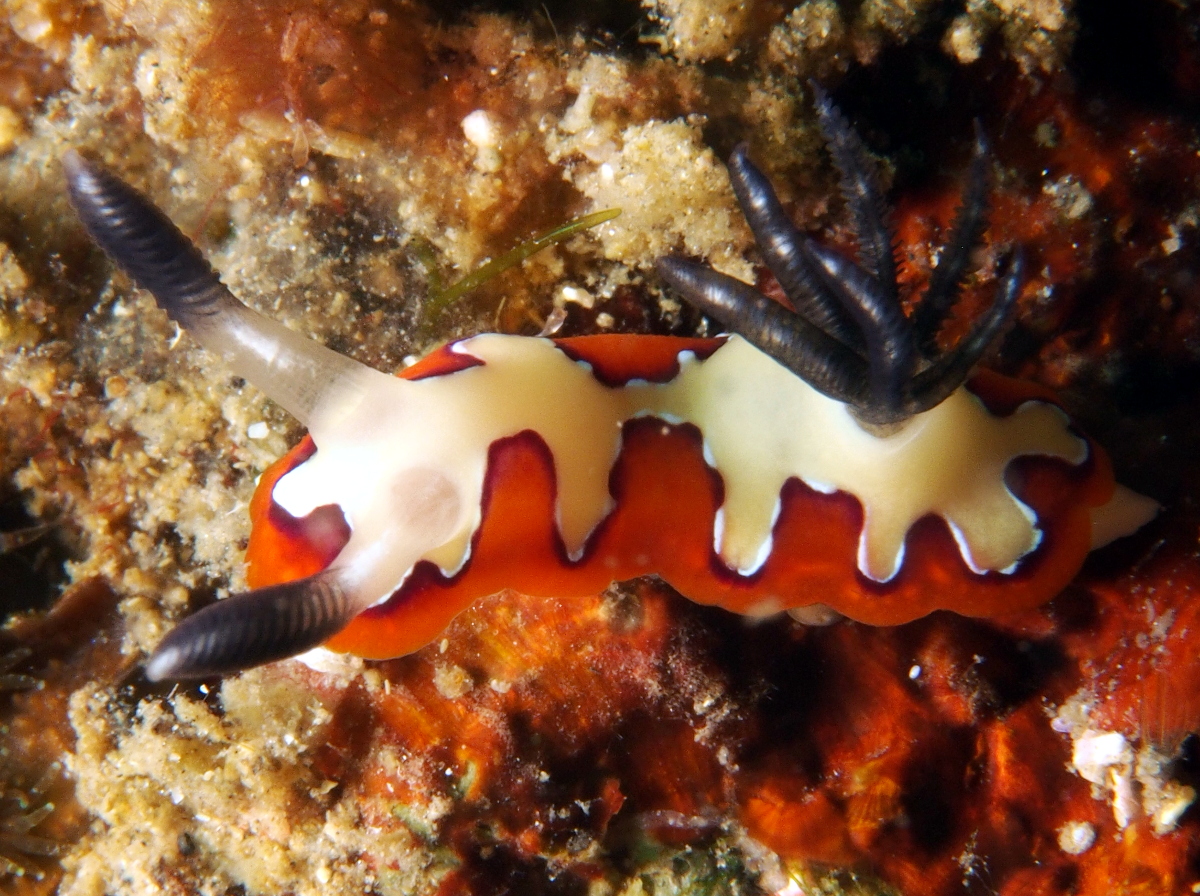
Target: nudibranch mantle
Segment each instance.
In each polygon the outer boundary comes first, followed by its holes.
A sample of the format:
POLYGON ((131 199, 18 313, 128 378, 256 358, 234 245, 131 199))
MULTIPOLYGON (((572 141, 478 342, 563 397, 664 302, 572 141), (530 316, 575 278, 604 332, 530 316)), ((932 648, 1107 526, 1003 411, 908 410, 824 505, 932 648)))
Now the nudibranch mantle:
POLYGON ((271 494, 292 517, 305 518, 320 506, 338 505, 352 534, 337 563, 348 568, 378 566, 380 550, 397 561, 376 589, 380 601, 397 589, 413 564, 410 526, 397 525, 397 518, 415 520, 428 543, 420 555, 451 575, 465 564, 480 519, 489 446, 526 430, 546 442, 557 482, 556 521, 569 556, 578 561, 590 535, 614 506, 608 479, 621 450, 622 424, 640 416, 694 425, 702 436, 705 459, 721 478, 725 499, 714 522, 714 549, 729 569, 751 576, 768 557, 784 484, 792 476, 823 493, 838 491, 853 495, 864 508, 857 561, 861 573, 877 583, 891 580, 902 563, 904 539, 913 523, 931 513, 944 518, 954 534, 965 562, 974 572, 1009 571, 1038 544, 1040 533, 1034 513, 1011 493, 1004 480, 1011 460, 1024 455, 1054 456, 1077 466, 1087 458, 1087 442, 1071 433, 1065 415, 1054 406, 1031 400, 1006 417, 994 416, 964 388, 942 403, 878 436, 856 421, 844 404, 821 394, 743 339, 731 335, 705 360, 686 350, 678 356, 678 374, 663 383, 634 381, 618 386, 601 383, 586 362, 572 359, 550 340, 486 334, 455 343, 452 350, 473 362, 460 370, 415 380, 380 376, 354 398, 356 409, 334 408, 309 420, 316 453, 279 479, 271 494), (389 549, 389 537, 403 542, 389 549))

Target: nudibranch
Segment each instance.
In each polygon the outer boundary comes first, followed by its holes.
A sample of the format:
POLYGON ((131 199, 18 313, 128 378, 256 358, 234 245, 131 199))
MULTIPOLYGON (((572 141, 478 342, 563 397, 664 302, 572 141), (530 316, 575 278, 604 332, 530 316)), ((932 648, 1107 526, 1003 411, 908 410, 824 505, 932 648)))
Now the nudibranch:
POLYGON ((899 624, 940 609, 984 617, 1032 607, 1054 596, 1073 578, 1090 550, 1143 525, 1158 505, 1116 484, 1104 451, 1078 432, 1046 389, 972 369, 1007 319, 1019 292, 1021 256, 1010 260, 991 307, 955 347, 939 350, 938 335, 984 227, 989 156, 978 134, 963 204, 924 298, 907 316, 898 295, 891 233, 875 172, 853 129, 818 90, 817 112, 858 234, 857 262, 799 233, 743 147, 733 153, 728 170, 738 201, 791 308, 699 263, 668 257, 657 264, 662 279, 732 333, 715 338, 604 335, 558 339, 482 334, 440 348, 395 377, 370 369, 257 314, 232 295, 197 249, 150 201, 104 168, 71 151, 63 158, 72 202, 93 239, 187 332, 300 420, 310 434, 263 475, 251 506, 253 529, 247 556, 250 590, 203 608, 171 631, 148 661, 146 674, 155 681, 222 674, 301 653, 319 644, 373 658, 400 656, 431 642, 474 599, 508 589, 536 596, 589 595, 621 580, 654 573, 692 600, 755 616, 788 610, 805 622, 844 616, 871 624, 899 624))

